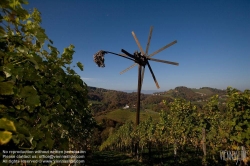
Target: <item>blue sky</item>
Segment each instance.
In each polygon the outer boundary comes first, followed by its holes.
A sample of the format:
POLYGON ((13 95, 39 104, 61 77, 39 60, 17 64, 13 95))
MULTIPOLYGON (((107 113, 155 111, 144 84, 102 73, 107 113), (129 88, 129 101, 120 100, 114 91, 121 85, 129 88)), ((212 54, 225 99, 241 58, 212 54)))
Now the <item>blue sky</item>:
MULTIPOLYGON (((145 51, 150 26, 154 27, 148 54, 150 54, 176 39, 178 43, 157 54, 153 58, 171 61, 178 62, 179 66, 170 65, 151 61, 150 63, 161 88, 160 91, 172 89, 178 86, 186 86, 192 88, 198 88, 206 86, 215 88, 224 89, 229 86, 242 90, 250 88, 250 0, 244 0, 239 1, 233 0, 213 0, 209 1, 191 0, 85 0, 42 0, 30 0, 29 5, 24 8, 31 8, 36 7, 42 14, 42 22, 41 26, 45 29, 48 36, 54 41, 54 45, 62 52, 63 48, 73 44, 75 48, 74 62, 82 62, 84 66, 84 71, 76 70, 77 72, 88 85, 102 88, 120 90, 132 90, 137 89, 138 66, 121 75, 119 73, 134 63, 132 61, 110 54, 105 54, 105 68, 99 68, 93 61, 93 55, 100 50, 104 50, 119 53, 124 49, 131 53, 138 49, 131 33, 133 30, 145 51)), ((142 90, 157 90, 148 68, 146 68, 142 90)))

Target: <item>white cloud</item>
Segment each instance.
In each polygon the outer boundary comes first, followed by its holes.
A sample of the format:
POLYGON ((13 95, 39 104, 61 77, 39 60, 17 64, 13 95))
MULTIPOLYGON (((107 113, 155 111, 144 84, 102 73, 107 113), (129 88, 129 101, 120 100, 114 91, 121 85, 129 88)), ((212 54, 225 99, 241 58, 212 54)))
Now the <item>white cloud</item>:
POLYGON ((105 81, 99 78, 83 77, 80 78, 85 82, 89 82, 94 83, 104 82, 105 81))
POLYGON ((82 80, 87 81, 95 80, 95 78, 93 78, 81 77, 82 80))

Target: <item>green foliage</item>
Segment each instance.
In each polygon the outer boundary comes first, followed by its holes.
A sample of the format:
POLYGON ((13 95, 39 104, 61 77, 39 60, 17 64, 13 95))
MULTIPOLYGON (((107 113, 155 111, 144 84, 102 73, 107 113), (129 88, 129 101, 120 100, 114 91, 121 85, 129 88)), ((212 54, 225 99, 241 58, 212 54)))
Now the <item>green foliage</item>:
POLYGON ((12 137, 12 132, 14 133, 16 132, 16 128, 13 122, 9 120, 8 120, 5 118, 1 118, 0 121, 0 129, 4 131, 0 131, 0 145, 7 144, 10 140, 12 137))
MULTIPOLYGON (((21 7, 23 4, 27 4, 27 1, 21 0, 12 0, 10 1, 4 0, 0 2, 1 25, 0 28, 0 119, 0 128, 3 130, 0 134, 0 144, 4 144, 5 148, 32 149, 64 149, 68 148, 85 149, 93 127, 95 123, 90 111, 87 98, 87 86, 80 78, 70 66, 72 62, 74 51, 74 46, 72 45, 64 49, 62 55, 53 44, 46 34, 44 29, 40 26, 41 20, 40 12, 35 8, 31 13, 21 7), (3 121, 7 122, 3 126, 3 121)), ((83 66, 79 61, 76 65, 83 71, 83 66)))
POLYGON ((231 141, 233 141, 235 145, 241 146, 245 146, 250 147, 250 122, 249 124, 250 118, 250 91, 248 90, 243 91, 245 92, 240 92, 237 90, 230 87, 228 89, 228 98, 227 105, 229 113, 229 115, 227 115, 231 118, 230 125, 231 129, 230 133, 231 137, 230 136, 231 141))
MULTIPOLYGON (((201 162, 213 165, 218 165, 223 161, 218 157, 220 156, 219 152, 225 150, 233 151, 239 149, 239 147, 243 146, 247 149, 250 149, 250 91, 248 90, 241 92, 228 86, 226 102, 223 107, 223 105, 220 101, 219 95, 215 95, 209 98, 205 105, 201 108, 198 107, 190 102, 183 99, 176 99, 172 102, 162 101, 166 106, 166 110, 161 110, 159 114, 159 120, 156 122, 149 118, 143 121, 132 130, 132 123, 127 123, 112 134, 108 138, 101 146, 100 150, 117 150, 129 152, 138 140, 139 144, 139 148, 141 151, 146 148, 150 154, 152 148, 156 148, 159 153, 163 154, 162 149, 167 147, 169 150, 173 148, 174 154, 178 155, 189 152, 184 149, 196 149, 196 155, 200 155, 201 162), (123 139, 131 142, 122 143, 123 139), (126 126, 130 126, 129 130, 126 126)), ((244 162, 248 162, 247 158, 244 162)))
POLYGON ((16 129, 14 123, 12 121, 8 120, 5 118, 1 118, 0 121, 0 129, 6 130, 9 131, 16 132, 16 129))

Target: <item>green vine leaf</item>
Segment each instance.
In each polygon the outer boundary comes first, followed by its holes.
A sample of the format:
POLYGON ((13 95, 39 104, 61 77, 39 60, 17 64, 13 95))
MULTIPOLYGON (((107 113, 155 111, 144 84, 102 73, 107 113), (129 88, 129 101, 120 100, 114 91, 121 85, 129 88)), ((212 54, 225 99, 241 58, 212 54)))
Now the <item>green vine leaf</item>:
POLYGON ((1 118, 0 121, 0 129, 6 130, 9 131, 16 132, 16 128, 13 122, 5 118, 1 118))
MULTIPOLYGON (((87 101, 87 84, 86 86, 75 71, 70 67, 73 60, 74 46, 72 45, 64 49, 62 55, 53 44, 53 43, 47 36, 44 29, 40 26, 41 20, 41 13, 36 9, 29 12, 21 6, 28 2, 25 0, 1 0, 0 3, 1 8, 0 21, 4 22, 10 27, 6 28, 0 25, 0 36, 5 35, 0 40, 0 117, 10 117, 15 120, 16 134, 10 135, 13 129, 6 127, 6 122, 2 123, 0 144, 6 144, 12 138, 14 145, 10 145, 17 149, 64 149, 69 146, 69 139, 71 145, 73 144, 80 147, 74 147, 82 150, 89 140, 91 135, 91 131, 95 123, 87 101), (59 137, 64 133, 64 138, 59 137), (82 145, 77 142, 84 142, 82 145)), ((83 66, 79 61, 76 65, 83 71, 83 66)))
POLYGON ((0 131, 0 145, 3 145, 8 143, 12 137, 12 133, 8 131, 0 131))
POLYGON ((77 65, 82 72, 83 70, 83 64, 81 62, 77 62, 77 65))
POLYGON ((0 82, 0 95, 13 95, 14 94, 13 89, 13 83, 7 82, 0 82))
POLYGON ((36 106, 34 107, 39 106, 40 102, 40 97, 37 95, 32 95, 34 96, 30 96, 26 99, 26 103, 29 105, 34 106, 36 106))
POLYGON ((26 87, 22 88, 20 95, 21 97, 25 98, 31 96, 33 96, 37 94, 37 91, 31 86, 24 86, 26 87))

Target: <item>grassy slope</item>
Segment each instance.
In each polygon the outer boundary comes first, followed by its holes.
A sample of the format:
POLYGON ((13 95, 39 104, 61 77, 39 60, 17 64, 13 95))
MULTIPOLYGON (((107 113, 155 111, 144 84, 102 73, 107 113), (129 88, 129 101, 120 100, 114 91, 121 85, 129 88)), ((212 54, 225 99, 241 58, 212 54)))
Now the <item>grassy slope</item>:
MULTIPOLYGON (((102 115, 96 116, 96 120, 100 122, 101 120, 105 118, 114 120, 119 122, 124 123, 127 121, 132 121, 135 123, 136 113, 135 108, 133 112, 131 109, 122 110, 124 109, 116 109, 102 115)), ((150 116, 156 121, 159 119, 159 115, 157 112, 151 111, 148 109, 145 111, 141 111, 140 116, 140 121, 142 121, 146 119, 150 116)), ((213 92, 209 89, 193 89, 195 88, 191 89, 193 92, 197 92, 202 93, 208 95, 208 96, 213 94, 213 92)), ((175 91, 176 90, 169 90, 163 95, 161 96, 169 97, 173 99, 174 99, 173 96, 172 96, 175 91)), ((195 101, 197 102, 193 102, 193 104, 204 104, 207 102, 199 102, 195 101)), ((92 103, 99 104, 103 104, 100 102, 94 102, 92 103)), ((220 99, 220 101, 223 101, 223 99, 220 99)), ((147 108, 149 108, 148 106, 147 108)))
MULTIPOLYGON (((135 124, 136 112, 132 111, 129 109, 116 109, 116 110, 109 112, 104 115, 97 116, 96 119, 98 121, 100 121, 105 118, 114 120, 120 122, 125 123, 127 121, 133 121, 135 124)), ((153 119, 153 120, 157 121, 159 118, 159 114, 156 112, 148 110, 144 111, 141 111, 140 114, 140 121, 142 121, 146 119, 151 116, 153 119)))
POLYGON ((206 94, 206 95, 210 95, 214 93, 212 92, 208 89, 192 89, 192 91, 206 94))

